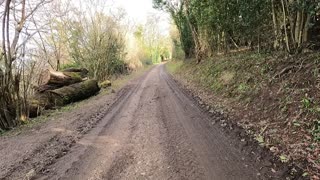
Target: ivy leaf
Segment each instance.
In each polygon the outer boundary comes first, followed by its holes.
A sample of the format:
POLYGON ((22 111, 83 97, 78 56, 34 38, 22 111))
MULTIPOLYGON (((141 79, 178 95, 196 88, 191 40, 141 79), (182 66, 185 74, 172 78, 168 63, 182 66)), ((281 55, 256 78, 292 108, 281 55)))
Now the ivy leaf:
POLYGON ((280 161, 284 163, 288 162, 289 160, 286 155, 281 155, 280 157, 280 161))

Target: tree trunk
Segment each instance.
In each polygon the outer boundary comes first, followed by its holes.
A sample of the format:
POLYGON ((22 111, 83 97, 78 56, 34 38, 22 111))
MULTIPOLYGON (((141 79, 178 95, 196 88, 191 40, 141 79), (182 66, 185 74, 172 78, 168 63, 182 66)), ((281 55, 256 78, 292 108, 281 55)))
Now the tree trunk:
POLYGON ((83 68, 68 68, 70 69, 66 69, 61 72, 72 72, 79 73, 83 79, 84 78, 87 77, 89 72, 87 69, 83 68))
POLYGON ((309 26, 310 21, 311 17, 310 14, 307 14, 306 20, 303 28, 302 37, 302 42, 304 43, 308 41, 309 26))
POLYGON ((90 97, 94 95, 100 91, 100 87, 98 86, 98 82, 95 80, 88 80, 86 81, 68 86, 63 87, 55 90, 49 91, 47 93, 50 97, 50 101, 55 103, 53 104, 55 105, 61 106, 67 104, 85 99, 90 97))
POLYGON ((286 47, 288 52, 291 53, 291 50, 289 40, 288 33, 286 25, 287 25, 286 20, 287 18, 285 5, 284 0, 281 0, 283 13, 283 25, 285 33, 285 39, 286 47))
POLYGON ((29 106, 29 117, 36 117, 40 113, 42 109, 50 109, 56 107, 62 106, 70 103, 79 101, 85 99, 86 99, 96 94, 100 91, 100 87, 98 86, 98 82, 95 80, 89 80, 82 82, 63 87, 58 89, 47 91, 43 93, 40 93, 36 94, 34 98, 30 101, 29 106))
POLYGON ((278 49, 280 44, 279 41, 279 36, 278 25, 277 20, 276 16, 277 18, 275 7, 274 1, 276 0, 273 0, 271 1, 272 5, 271 3, 272 8, 272 12, 273 26, 275 39, 274 42, 274 49, 278 50, 276 49, 278 49))
POLYGON ((287 10, 287 15, 286 15, 289 21, 290 29, 288 31, 289 35, 288 38, 290 38, 289 43, 291 42, 292 47, 290 48, 292 49, 293 46, 294 51, 297 47, 297 42, 295 40, 295 25, 297 17, 297 12, 295 11, 291 12, 290 10, 292 9, 290 8, 293 4, 294 6, 295 0, 288 0, 290 1, 285 0, 284 3, 285 1, 286 12, 287 10))
POLYGON ((42 93, 46 91, 51 90, 57 89, 63 87, 63 85, 49 84, 43 84, 45 85, 41 85, 39 86, 34 88, 38 93, 42 93))
POLYGON ((195 45, 195 51, 197 62, 198 63, 200 63, 202 60, 202 48, 200 42, 198 33, 195 27, 191 22, 190 19, 189 4, 189 0, 186 0, 185 3, 186 13, 186 17, 188 25, 192 33, 192 37, 194 41, 195 45))
POLYGON ((47 70, 43 72, 40 74, 39 86, 49 85, 53 85, 59 87, 66 86, 72 84, 77 83, 82 81, 82 77, 80 73, 74 72, 56 72, 47 70))
POLYGON ((297 43, 297 47, 301 46, 300 45, 301 39, 300 33, 303 27, 302 25, 303 23, 303 12, 299 11, 297 13, 297 18, 295 26, 295 42, 297 43))
POLYGON ((220 53, 221 45, 221 40, 220 33, 218 33, 217 36, 217 49, 218 55, 220 53))

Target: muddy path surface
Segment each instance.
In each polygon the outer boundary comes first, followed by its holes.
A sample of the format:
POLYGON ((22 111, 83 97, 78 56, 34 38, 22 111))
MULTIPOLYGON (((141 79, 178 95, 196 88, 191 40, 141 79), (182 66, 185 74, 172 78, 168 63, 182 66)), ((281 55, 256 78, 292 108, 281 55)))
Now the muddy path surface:
POLYGON ((0 138, 0 179, 147 179, 205 179, 230 180, 271 179, 260 172, 265 165, 258 162, 249 155, 242 152, 231 137, 224 134, 219 127, 210 123, 212 118, 202 111, 194 102, 175 82, 165 71, 164 65, 159 65, 142 76, 132 81, 118 92, 116 94, 96 97, 80 108, 64 114, 55 119, 16 136, 0 138))

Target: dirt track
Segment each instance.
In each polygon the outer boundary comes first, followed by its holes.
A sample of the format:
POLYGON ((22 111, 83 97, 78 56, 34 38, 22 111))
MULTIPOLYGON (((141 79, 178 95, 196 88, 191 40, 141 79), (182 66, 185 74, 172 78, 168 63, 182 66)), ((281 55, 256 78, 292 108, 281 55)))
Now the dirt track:
POLYGON ((218 126, 211 124, 210 117, 199 108, 170 77, 164 70, 164 65, 159 65, 141 77, 133 81, 116 94, 96 97, 80 108, 64 114, 57 119, 36 127, 31 130, 12 137, 0 137, 0 179, 20 179, 24 178, 43 179, 173 179, 199 179, 234 180, 267 179, 259 173, 261 165, 243 153, 234 145, 234 141, 225 135, 218 126))

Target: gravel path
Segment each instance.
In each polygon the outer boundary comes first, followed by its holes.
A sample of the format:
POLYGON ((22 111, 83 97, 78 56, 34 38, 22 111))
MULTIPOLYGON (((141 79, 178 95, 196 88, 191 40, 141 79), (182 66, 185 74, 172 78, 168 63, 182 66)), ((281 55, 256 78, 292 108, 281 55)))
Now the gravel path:
POLYGON ((82 107, 62 115, 58 118, 13 137, 0 137, 0 179, 100 179, 184 179, 248 180, 253 179, 267 179, 260 176, 259 169, 255 161, 240 151, 224 133, 216 126, 211 125, 208 117, 171 78, 165 71, 164 65, 159 65, 154 68, 139 78, 132 81, 116 94, 96 97, 90 100, 82 107))

